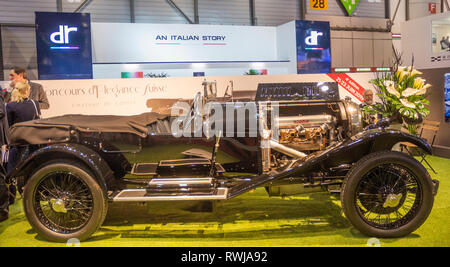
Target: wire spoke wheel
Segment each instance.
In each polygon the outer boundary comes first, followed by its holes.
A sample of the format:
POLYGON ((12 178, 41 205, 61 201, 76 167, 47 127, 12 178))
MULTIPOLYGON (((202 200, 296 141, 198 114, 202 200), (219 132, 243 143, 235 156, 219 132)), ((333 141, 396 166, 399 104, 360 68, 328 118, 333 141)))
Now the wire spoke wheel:
POLYGON ((414 174, 407 169, 401 166, 392 164, 385 164, 376 167, 368 172, 360 181, 357 187, 355 199, 359 214, 363 220, 372 226, 377 228, 386 230, 398 228, 408 223, 415 217, 422 202, 422 190, 418 181, 414 174))
POLYGON ((47 175, 43 178, 36 188, 34 196, 34 201, 33 206, 40 221, 49 229, 58 233, 67 234, 75 232, 82 228, 91 218, 93 211, 93 196, 87 185, 80 179, 72 173, 60 172, 55 172, 47 175))
POLYGON ((35 171, 26 182, 23 201, 24 209, 25 214, 30 224, 38 234, 48 240, 56 242, 66 242, 70 239, 74 238, 83 241, 91 237, 102 224, 106 216, 108 205, 106 193, 102 188, 96 177, 89 168, 76 161, 58 159, 42 163, 35 171))
POLYGON ((341 189, 341 202, 344 213, 354 227, 364 234, 371 237, 392 238, 403 237, 410 234, 419 228, 427 219, 432 209, 434 201, 434 185, 426 169, 415 159, 402 153, 393 151, 380 151, 368 155, 360 159, 347 174, 341 189))

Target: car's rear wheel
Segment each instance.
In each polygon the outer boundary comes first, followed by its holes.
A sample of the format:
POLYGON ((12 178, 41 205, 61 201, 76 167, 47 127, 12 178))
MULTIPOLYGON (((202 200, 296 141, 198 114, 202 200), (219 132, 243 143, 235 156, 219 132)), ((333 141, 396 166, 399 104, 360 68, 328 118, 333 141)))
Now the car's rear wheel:
POLYGON ((71 239, 75 238, 81 241, 88 239, 102 224, 106 216, 107 208, 107 200, 101 188, 90 171, 81 165, 74 162, 51 162, 42 166, 31 176, 26 185, 24 191, 24 210, 27 218, 32 227, 36 230, 38 234, 48 240, 58 242, 66 242, 71 239))
POLYGON ((345 215, 358 230, 368 236, 388 238, 403 237, 417 230, 427 219, 432 209, 434 200, 433 191, 433 183, 426 169, 416 160, 402 153, 389 151, 385 151, 371 154, 361 159, 348 174, 342 187, 341 200, 345 215))

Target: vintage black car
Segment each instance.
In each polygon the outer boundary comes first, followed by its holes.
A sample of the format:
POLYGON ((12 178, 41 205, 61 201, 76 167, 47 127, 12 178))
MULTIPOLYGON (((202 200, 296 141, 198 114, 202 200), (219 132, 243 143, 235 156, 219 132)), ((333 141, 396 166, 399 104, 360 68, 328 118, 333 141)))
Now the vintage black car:
POLYGON ((188 116, 164 115, 164 106, 172 106, 171 100, 160 101, 163 105, 152 109, 162 111, 133 116, 97 116, 69 115, 16 124, 11 130, 12 145, 17 146, 22 153, 20 162, 8 178, 17 180, 24 188, 24 211, 31 225, 40 235, 51 241, 64 242, 72 238, 86 240, 103 224, 110 202, 193 201, 224 201, 243 194, 258 187, 265 187, 269 196, 295 195, 317 189, 339 194, 345 215, 355 228, 368 236, 383 237, 402 237, 418 229, 430 214, 439 183, 431 179, 427 171, 418 161, 406 154, 391 150, 398 142, 410 142, 431 155, 432 149, 423 139, 390 129, 388 121, 383 120, 364 129, 359 105, 347 100, 340 100, 337 83, 296 83, 292 84, 261 84, 256 92, 235 92, 220 98, 205 84, 205 92, 189 102, 188 116), (197 114, 196 104, 214 103, 231 109, 221 115, 221 120, 215 120, 215 127, 223 123, 220 133, 196 132, 195 127, 188 131, 191 137, 175 136, 173 125, 185 130, 196 123, 191 115, 200 115, 202 125, 214 114, 197 114), (276 125, 276 131, 270 134, 266 131, 276 125), (257 111, 253 119, 251 108, 257 111), (244 123, 245 128, 239 128, 239 123, 244 123))

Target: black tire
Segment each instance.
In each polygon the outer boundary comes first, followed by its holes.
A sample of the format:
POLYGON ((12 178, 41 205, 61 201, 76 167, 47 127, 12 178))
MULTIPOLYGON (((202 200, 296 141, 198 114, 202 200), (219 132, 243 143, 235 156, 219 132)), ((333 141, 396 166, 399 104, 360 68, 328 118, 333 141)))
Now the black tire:
POLYGON ((413 158, 399 152, 383 151, 366 156, 356 163, 347 175, 342 186, 341 195, 342 208, 346 216, 355 228, 367 236, 383 238, 396 238, 408 235, 418 229, 427 219, 432 209, 434 201, 432 180, 423 165, 413 158), (395 216, 392 220, 391 215, 395 216))
POLYGON ((83 241, 87 239, 98 230, 98 228, 102 225, 107 213, 107 198, 97 181, 89 170, 76 162, 68 162, 54 161, 45 164, 40 167, 32 174, 25 187, 23 201, 25 214, 30 224, 40 236, 50 241, 59 242, 66 242, 73 238, 83 241), (55 203, 59 204, 64 202, 63 208, 63 212, 55 210, 55 203))

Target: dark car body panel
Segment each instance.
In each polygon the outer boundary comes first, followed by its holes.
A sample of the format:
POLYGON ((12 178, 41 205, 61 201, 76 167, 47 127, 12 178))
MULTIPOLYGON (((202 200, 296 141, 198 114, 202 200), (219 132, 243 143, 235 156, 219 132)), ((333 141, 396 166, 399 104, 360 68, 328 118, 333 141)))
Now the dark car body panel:
POLYGON ((108 165, 106 160, 93 150, 83 145, 71 143, 66 144, 57 144, 49 145, 34 151, 23 161, 19 163, 15 169, 11 172, 10 177, 17 177, 29 175, 43 163, 47 163, 54 159, 65 159, 71 161, 75 161, 85 165, 92 171, 97 181, 106 194, 107 190, 115 185, 114 174, 108 165))
POLYGON ((432 148, 424 139, 401 132, 383 129, 376 129, 363 132, 354 136, 349 140, 333 145, 326 150, 317 152, 309 155, 305 158, 296 161, 290 168, 279 171, 271 175, 262 175, 257 177, 253 177, 250 182, 239 185, 230 189, 229 194, 229 198, 237 196, 256 188, 277 180, 289 177, 296 177, 301 176, 315 170, 326 168, 336 167, 343 164, 354 163, 366 155, 376 152, 386 150, 391 150, 394 145, 400 142, 409 142, 419 147, 429 154, 432 154, 432 148))
MULTIPOLYGON (((378 151, 391 150, 394 145, 400 142, 409 142, 421 148, 428 154, 432 154, 432 148, 424 139, 398 131, 380 128, 362 132, 345 141, 334 144, 325 150, 310 154, 305 158, 297 160, 288 168, 274 171, 269 174, 250 177, 249 181, 232 187, 229 192, 229 198, 234 197, 277 180, 289 177, 298 177, 306 174, 311 171, 335 167, 345 164, 351 164, 356 162, 364 156, 378 151)), ((76 160, 83 163, 91 169, 105 192, 115 187, 118 179, 122 178, 130 170, 132 163, 123 154, 119 148, 99 138, 90 137, 81 139, 80 143, 52 144, 45 146, 34 151, 14 169, 9 177, 17 177, 32 173, 33 169, 38 167, 41 162, 47 161, 51 158, 64 158, 76 160)), ((232 155, 238 162, 222 164, 230 172, 237 171, 260 174, 257 167, 258 155, 257 143, 254 138, 244 138, 232 139, 228 138, 221 141, 221 150, 232 155)), ((135 145, 141 147, 150 147, 156 144, 163 145, 174 145, 174 143, 188 143, 192 145, 202 145, 207 149, 212 147, 214 142, 205 138, 175 138, 171 136, 149 136, 135 145)))

